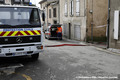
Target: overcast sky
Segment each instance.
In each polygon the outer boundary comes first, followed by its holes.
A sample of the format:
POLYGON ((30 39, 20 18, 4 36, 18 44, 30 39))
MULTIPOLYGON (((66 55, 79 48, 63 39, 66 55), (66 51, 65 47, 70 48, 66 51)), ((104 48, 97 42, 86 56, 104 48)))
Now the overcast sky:
POLYGON ((38 5, 36 6, 40 7, 40 4, 37 4, 42 0, 30 0, 30 2, 33 2, 31 3, 38 5))

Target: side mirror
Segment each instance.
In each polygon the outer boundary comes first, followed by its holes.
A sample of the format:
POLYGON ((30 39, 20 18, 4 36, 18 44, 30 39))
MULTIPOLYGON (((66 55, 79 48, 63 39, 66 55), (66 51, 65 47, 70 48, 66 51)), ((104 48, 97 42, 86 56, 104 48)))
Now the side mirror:
POLYGON ((45 21, 45 13, 43 11, 42 16, 42 20, 45 21))

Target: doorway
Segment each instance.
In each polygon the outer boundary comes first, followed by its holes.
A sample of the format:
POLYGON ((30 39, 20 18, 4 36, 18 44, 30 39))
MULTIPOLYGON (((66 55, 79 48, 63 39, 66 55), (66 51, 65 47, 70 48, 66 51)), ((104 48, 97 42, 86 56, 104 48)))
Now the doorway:
POLYGON ((69 23, 68 27, 69 25, 69 39, 71 39, 71 23, 69 23))

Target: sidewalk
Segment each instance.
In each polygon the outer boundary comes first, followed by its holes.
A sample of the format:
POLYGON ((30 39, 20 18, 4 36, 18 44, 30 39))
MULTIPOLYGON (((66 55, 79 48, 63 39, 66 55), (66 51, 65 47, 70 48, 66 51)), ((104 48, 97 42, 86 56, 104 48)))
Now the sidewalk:
POLYGON ((73 43, 81 44, 84 45, 93 46, 106 50, 111 52, 120 54, 120 49, 108 48, 107 47, 106 43, 102 42, 104 43, 99 43, 95 42, 92 44, 93 43, 89 43, 81 41, 72 40, 65 38, 63 38, 63 40, 73 43))
POLYGON ((63 39, 63 40, 74 43, 87 45, 91 46, 95 46, 101 48, 106 49, 107 47, 106 43, 100 43, 94 42, 93 44, 91 43, 84 42, 82 41, 72 40, 64 38, 63 39))

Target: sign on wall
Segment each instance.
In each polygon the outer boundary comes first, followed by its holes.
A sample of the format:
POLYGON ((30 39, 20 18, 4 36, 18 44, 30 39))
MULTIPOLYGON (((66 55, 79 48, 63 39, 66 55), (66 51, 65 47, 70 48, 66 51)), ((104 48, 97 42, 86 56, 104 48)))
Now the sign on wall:
POLYGON ((117 10, 115 11, 114 12, 114 39, 118 40, 119 34, 119 11, 117 10))

